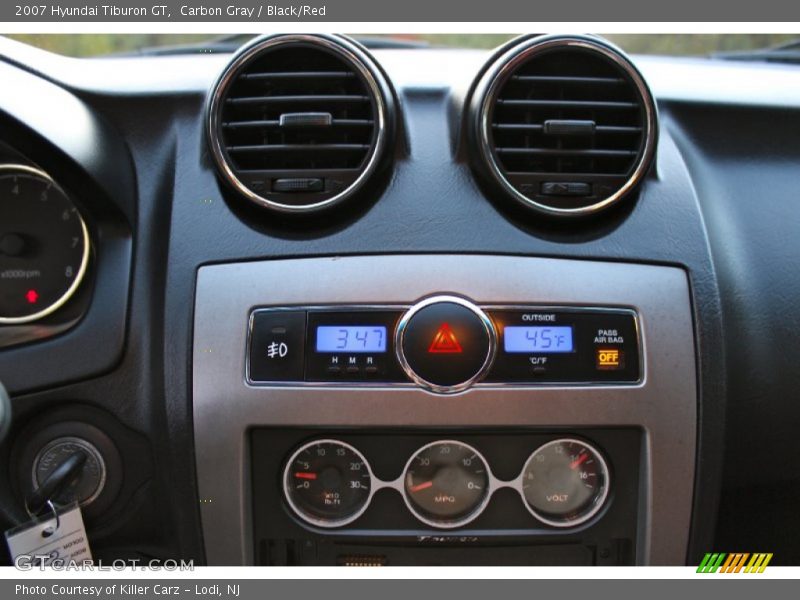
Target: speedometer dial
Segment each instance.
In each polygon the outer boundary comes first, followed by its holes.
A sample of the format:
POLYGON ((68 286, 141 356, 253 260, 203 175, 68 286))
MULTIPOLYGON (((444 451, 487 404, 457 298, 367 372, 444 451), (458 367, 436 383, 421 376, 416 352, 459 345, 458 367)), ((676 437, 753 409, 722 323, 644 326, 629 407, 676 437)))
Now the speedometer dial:
POLYGON ((15 324, 35 321, 52 313, 62 306, 72 297, 84 278, 89 258, 89 240, 86 226, 78 210, 63 190, 45 173, 37 169, 20 165, 1 165, 0 170, 0 324, 15 324))

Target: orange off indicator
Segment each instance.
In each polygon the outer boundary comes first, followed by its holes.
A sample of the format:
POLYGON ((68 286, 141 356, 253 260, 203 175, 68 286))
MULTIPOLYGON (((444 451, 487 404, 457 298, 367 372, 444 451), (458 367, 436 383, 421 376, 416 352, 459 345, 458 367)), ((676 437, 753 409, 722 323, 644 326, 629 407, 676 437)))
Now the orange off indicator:
POLYGON ((622 360, 623 354, 619 349, 613 348, 598 348, 596 351, 596 365, 598 370, 613 370, 622 368, 622 360))

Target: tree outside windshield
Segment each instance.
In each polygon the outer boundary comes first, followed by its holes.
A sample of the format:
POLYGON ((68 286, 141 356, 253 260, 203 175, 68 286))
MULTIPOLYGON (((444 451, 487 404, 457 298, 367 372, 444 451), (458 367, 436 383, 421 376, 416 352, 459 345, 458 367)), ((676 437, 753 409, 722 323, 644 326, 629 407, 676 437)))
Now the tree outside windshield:
MULTIPOLYGON (((60 54, 77 57, 86 57, 136 53, 146 50, 184 46, 188 48, 206 43, 214 43, 223 38, 219 36, 178 34, 15 34, 8 37, 60 54)), ((797 39, 800 34, 609 34, 604 36, 631 54, 654 54, 680 56, 707 56, 720 52, 743 51, 777 46, 797 39)), ((366 35, 356 34, 355 38, 365 38, 378 42, 396 42, 444 47, 474 49, 493 48, 512 38, 518 34, 412 34, 366 35)), ((233 36, 243 41, 247 36, 233 36)))

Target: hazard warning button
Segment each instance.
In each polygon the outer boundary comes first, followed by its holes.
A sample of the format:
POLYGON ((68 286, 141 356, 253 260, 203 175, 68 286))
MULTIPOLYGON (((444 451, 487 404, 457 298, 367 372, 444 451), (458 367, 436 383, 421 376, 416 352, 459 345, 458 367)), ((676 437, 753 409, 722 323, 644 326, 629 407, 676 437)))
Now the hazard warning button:
POLYGON ((395 346, 401 365, 412 380, 436 392, 447 393, 460 391, 482 378, 490 368, 496 347, 496 335, 490 319, 479 307, 464 299, 453 296, 438 296, 424 300, 412 307, 401 320, 397 329, 395 346))
POLYGON ((429 353, 461 353, 463 350, 455 334, 450 327, 448 323, 443 323, 434 337, 428 350, 429 353))

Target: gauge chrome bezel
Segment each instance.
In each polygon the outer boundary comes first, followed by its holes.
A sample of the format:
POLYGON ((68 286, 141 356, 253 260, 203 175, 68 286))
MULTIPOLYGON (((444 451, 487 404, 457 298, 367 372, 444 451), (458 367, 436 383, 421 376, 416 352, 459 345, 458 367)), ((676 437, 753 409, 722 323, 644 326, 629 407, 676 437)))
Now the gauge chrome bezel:
POLYGON ((286 462, 282 477, 283 495, 289 506, 298 517, 309 524, 324 528, 337 528, 351 523, 360 517, 367 509, 371 503, 372 498, 377 489, 376 480, 369 463, 362 453, 353 446, 340 440, 327 438, 310 441, 304 444, 295 451, 286 462), (364 464, 369 475, 370 487, 369 493, 362 507, 352 514, 340 519, 327 519, 308 514, 294 501, 288 483, 288 476, 291 470, 291 466, 301 453, 309 449, 324 444, 329 444, 343 447, 355 454, 364 464))
POLYGON ((24 175, 31 177, 37 177, 44 180, 59 191, 73 206, 81 227, 83 242, 83 253, 78 270, 70 286, 58 300, 36 313, 23 317, 4 317, 0 314, 0 325, 14 325, 30 323, 41 319, 52 314, 61 308, 74 296, 84 279, 87 271, 91 249, 91 242, 87 226, 78 208, 66 192, 49 174, 42 170, 34 167, 18 164, 1 164, 0 169, 0 178, 5 177, 7 172, 20 172, 24 175))
POLYGON ((593 445, 581 439, 566 437, 552 440, 536 448, 529 456, 525 463, 516 483, 517 488, 527 509, 534 517, 542 522, 551 526, 561 528, 577 526, 590 520, 604 507, 610 490, 611 480, 609 467, 602 453, 593 445), (603 486, 599 494, 593 499, 589 510, 580 513, 574 518, 566 517, 559 519, 546 516, 531 506, 525 495, 523 484, 525 474, 536 455, 550 447, 562 443, 568 443, 577 444, 587 449, 598 462, 604 479, 603 486))
POLYGON ((404 466, 401 477, 403 498, 408 509, 418 520, 433 527, 444 529, 451 529, 463 526, 471 522, 483 513, 493 494, 493 475, 486 459, 481 452, 471 445, 457 440, 448 439, 433 441, 419 448, 413 453, 404 466), (423 515, 413 503, 406 485, 407 474, 413 462, 421 453, 430 448, 447 444, 456 445, 466 448, 477 456, 482 463, 487 475, 487 482, 480 503, 467 515, 458 519, 433 518, 423 515))

